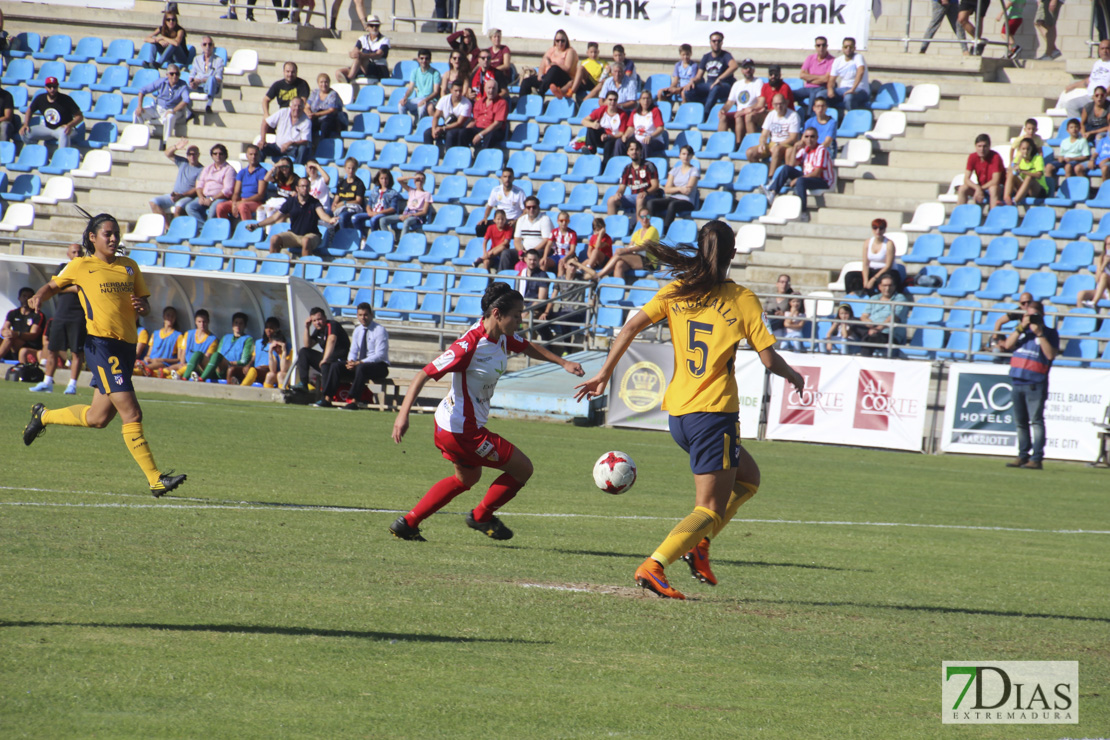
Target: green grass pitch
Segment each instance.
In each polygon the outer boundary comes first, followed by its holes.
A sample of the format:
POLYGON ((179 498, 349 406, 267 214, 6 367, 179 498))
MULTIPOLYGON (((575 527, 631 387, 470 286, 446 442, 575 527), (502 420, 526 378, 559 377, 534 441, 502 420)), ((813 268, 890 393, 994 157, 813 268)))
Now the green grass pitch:
MULTIPOLYGON (((497 738, 1094 738, 1110 734, 1110 478, 1106 471, 1050 461, 1042 472, 1005 469, 1003 461, 781 443, 748 443, 764 474, 762 488, 712 547, 718 587, 695 583, 681 561, 667 571, 686 603, 647 596, 632 584, 633 569, 693 506, 692 481, 684 455, 666 434, 496 419, 490 425, 532 457, 537 474, 502 515, 517 537, 499 544, 465 527, 462 515, 476 504, 493 474, 424 524, 427 544, 394 540, 386 527, 451 469, 432 446, 432 417, 416 416, 402 446, 390 441, 393 414, 143 396, 147 437, 159 464, 190 475, 176 494, 154 501, 121 440, 119 421, 102 431, 52 427, 28 449, 20 439, 33 397, 21 384, 0 385, 0 726, 4 738, 492 737, 497 738), (1078 660, 1079 725, 942 725, 941 663, 945 660, 1078 660), (626 451, 639 463, 639 482, 624 496, 606 496, 593 487, 589 466, 609 448, 626 451)), ((58 387, 47 406, 67 405, 58 387)))

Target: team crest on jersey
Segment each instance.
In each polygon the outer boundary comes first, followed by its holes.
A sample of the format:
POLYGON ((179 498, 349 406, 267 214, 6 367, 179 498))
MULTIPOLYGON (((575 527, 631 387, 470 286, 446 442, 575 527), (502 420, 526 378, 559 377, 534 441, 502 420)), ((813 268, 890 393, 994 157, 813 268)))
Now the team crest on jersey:
POLYGON ((442 370, 452 363, 456 359, 453 350, 449 349, 433 361, 433 366, 438 370, 442 370))
POLYGON ((126 271, 129 276, 133 276, 134 272, 133 270, 134 269, 129 266, 125 266, 126 271))
POLYGON ((115 375, 114 378, 117 385, 122 386, 124 382, 124 379, 122 375, 115 375))
POLYGON ((479 445, 476 450, 477 456, 488 459, 494 462, 499 461, 499 456, 492 442, 488 440, 486 440, 479 445))

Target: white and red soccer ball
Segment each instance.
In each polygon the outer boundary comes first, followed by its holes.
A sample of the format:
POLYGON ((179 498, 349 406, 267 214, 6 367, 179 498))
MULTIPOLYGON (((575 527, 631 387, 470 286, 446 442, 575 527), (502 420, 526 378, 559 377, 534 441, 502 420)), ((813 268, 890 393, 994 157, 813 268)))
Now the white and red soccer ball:
POLYGON ((618 451, 610 451, 602 455, 595 464, 593 470, 594 482, 601 491, 611 494, 621 494, 629 490, 635 482, 637 473, 636 465, 628 454, 618 451))

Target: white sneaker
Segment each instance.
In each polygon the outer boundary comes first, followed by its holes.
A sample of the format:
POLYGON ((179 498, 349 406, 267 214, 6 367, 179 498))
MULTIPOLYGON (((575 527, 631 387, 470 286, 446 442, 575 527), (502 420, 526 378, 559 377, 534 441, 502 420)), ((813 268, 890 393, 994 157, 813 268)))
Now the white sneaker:
POLYGON ((280 21, 278 22, 281 24, 289 24, 292 22, 290 18, 288 16, 280 21))
POLYGON ((77 386, 75 382, 70 382, 67 386, 66 390, 64 392, 65 395, 76 395, 77 391, 77 386))
POLYGON ((45 380, 28 389, 30 392, 41 393, 52 393, 54 384, 52 381, 45 380))

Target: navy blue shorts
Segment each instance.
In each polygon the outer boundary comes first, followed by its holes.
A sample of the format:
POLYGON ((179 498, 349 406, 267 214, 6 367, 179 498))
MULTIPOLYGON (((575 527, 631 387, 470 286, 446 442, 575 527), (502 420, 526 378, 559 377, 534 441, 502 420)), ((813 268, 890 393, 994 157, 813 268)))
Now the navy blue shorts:
POLYGON ((689 454, 691 471, 695 474, 705 474, 734 468, 739 464, 740 448, 740 425, 738 412, 696 412, 684 415, 669 417, 669 426, 673 439, 689 454))
POLYGON ((132 372, 136 357, 136 348, 135 344, 113 339, 88 335, 84 347, 86 365, 92 376, 90 385, 105 394, 116 392, 134 392, 132 381, 132 372))

